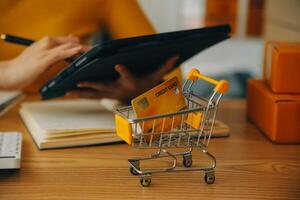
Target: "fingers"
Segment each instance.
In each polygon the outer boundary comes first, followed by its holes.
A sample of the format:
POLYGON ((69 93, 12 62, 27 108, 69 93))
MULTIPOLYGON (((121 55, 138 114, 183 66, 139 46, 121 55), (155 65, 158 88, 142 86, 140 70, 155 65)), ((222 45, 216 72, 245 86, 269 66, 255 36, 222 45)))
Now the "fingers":
POLYGON ((66 43, 70 43, 79 44, 80 41, 79 38, 70 36, 51 37, 45 36, 40 40, 36 42, 32 45, 30 46, 37 46, 42 49, 51 49, 66 43))
POLYGON ((134 82, 135 78, 134 77, 131 73, 124 65, 118 64, 115 66, 115 70, 119 73, 120 77, 121 78, 118 80, 123 81, 126 83, 127 82, 134 82))
POLYGON ((81 53, 84 53, 90 50, 92 47, 88 45, 80 45, 82 46, 81 53))
POLYGON ((174 56, 172 57, 167 60, 166 61, 160 68, 153 73, 153 76, 157 78, 161 78, 168 72, 173 68, 176 62, 179 58, 179 56, 174 56))
POLYGON ((75 55, 81 52, 82 48, 82 46, 78 44, 71 43, 68 43, 61 45, 52 49, 48 51, 47 52, 47 56, 46 56, 43 58, 44 62, 48 63, 48 65, 51 65, 57 62, 65 59, 75 55))
MULTIPOLYGON (((75 37, 71 35, 67 36, 63 36, 55 37, 53 39, 56 43, 57 45, 61 45, 67 43, 69 43, 80 44, 80 39, 77 37, 75 37)), ((83 45, 81 44, 81 52, 79 53, 84 53, 90 50, 91 48, 91 46, 87 45, 83 45)))
POLYGON ((77 37, 71 36, 71 35, 69 36, 62 36, 54 37, 52 38, 54 42, 56 42, 59 46, 59 44, 70 43, 77 43, 77 45, 80 41, 81 40, 77 37))
POLYGON ((31 46, 31 47, 36 46, 37 46, 42 49, 47 49, 55 47, 57 45, 55 41, 54 42, 53 38, 46 36, 44 37, 40 40, 36 42, 32 45, 31 46))

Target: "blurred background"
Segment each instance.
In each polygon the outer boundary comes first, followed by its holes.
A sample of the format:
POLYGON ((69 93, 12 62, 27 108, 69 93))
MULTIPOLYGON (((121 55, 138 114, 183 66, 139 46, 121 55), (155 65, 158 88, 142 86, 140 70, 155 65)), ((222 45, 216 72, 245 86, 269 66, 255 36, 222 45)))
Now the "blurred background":
MULTIPOLYGON (((261 78, 262 74, 262 69, 264 49, 264 41, 271 40, 296 41, 300 41, 300 0, 139 0, 140 5, 158 32, 166 32, 229 23, 232 28, 232 38, 208 49, 184 63, 182 67, 183 74, 186 75, 191 68, 196 67, 200 69, 202 73, 216 78, 229 80, 231 84, 231 89, 226 97, 245 97, 246 85, 247 78, 261 78)), ((200 91, 204 95, 207 91, 200 91)))

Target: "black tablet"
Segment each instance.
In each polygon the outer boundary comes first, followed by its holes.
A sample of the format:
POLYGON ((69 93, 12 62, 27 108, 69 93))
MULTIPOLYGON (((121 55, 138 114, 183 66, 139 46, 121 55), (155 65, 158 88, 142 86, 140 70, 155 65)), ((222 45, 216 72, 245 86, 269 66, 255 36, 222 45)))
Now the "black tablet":
POLYGON ((49 99, 66 95, 66 91, 76 89, 77 82, 88 81, 102 81, 104 82, 113 81, 119 78, 118 74, 114 69, 115 64, 124 64, 135 76, 143 75, 152 72, 161 66, 171 56, 177 55, 180 57, 174 67, 178 66, 183 62, 205 49, 219 42, 229 38, 230 26, 228 25, 223 25, 221 26, 209 27, 198 29, 180 31, 157 34, 114 40, 109 41, 95 46, 89 51, 81 56, 62 71, 40 89, 40 93, 43 99, 49 99))

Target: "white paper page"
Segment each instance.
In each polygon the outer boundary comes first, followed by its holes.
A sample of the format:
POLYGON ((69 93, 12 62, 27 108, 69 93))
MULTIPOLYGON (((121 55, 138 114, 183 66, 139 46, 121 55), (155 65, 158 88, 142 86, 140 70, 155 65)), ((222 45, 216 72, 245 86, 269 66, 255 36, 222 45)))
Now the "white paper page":
POLYGON ((47 132, 50 130, 58 130, 99 129, 115 129, 114 118, 114 114, 110 111, 107 110, 100 105, 99 101, 95 100, 67 100, 63 101, 49 101, 28 103, 24 103, 22 107, 41 128, 47 132))
POLYGON ((22 93, 18 91, 10 91, 0 90, 0 116, 2 116, 4 114, 11 108, 21 99, 22 93))
POLYGON ((17 91, 8 91, 0 90, 0 105, 4 104, 9 101, 15 98, 20 95, 21 95, 21 92, 17 91))

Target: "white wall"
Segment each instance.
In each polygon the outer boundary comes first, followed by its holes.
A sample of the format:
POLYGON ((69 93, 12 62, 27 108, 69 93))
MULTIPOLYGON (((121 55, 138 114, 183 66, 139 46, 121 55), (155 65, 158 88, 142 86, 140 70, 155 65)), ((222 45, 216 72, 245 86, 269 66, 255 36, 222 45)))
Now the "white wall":
POLYGON ((140 5, 158 32, 165 32, 197 27, 203 26, 202 19, 204 15, 205 5, 205 0, 139 0, 140 5), (196 21, 195 23, 191 23, 191 21, 196 21))

